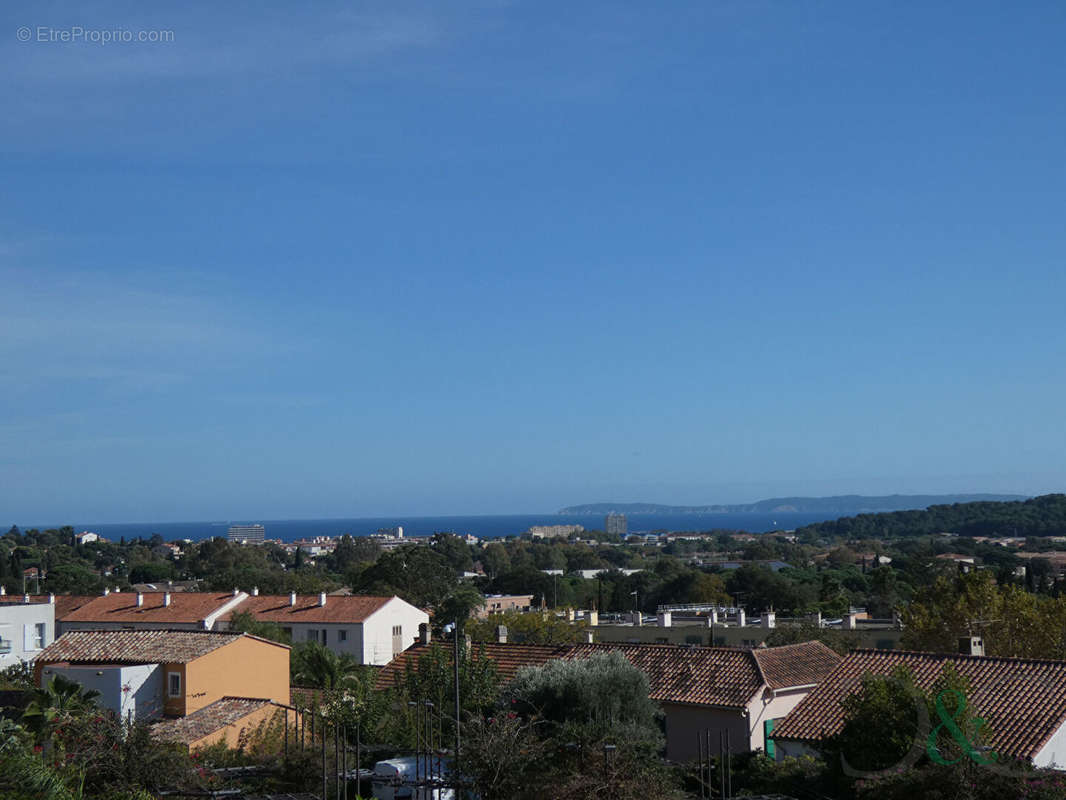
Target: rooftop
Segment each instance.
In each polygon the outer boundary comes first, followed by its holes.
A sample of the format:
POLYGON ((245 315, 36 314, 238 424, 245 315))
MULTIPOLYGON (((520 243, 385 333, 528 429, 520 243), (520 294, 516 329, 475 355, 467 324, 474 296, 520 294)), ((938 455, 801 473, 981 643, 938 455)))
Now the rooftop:
MULTIPOLYGON (((521 667, 541 665, 552 659, 583 659, 597 653, 619 651, 649 678, 652 699, 663 702, 734 707, 743 707, 764 684, 776 689, 816 684, 838 663, 840 656, 818 641, 773 648, 690 647, 677 645, 604 643, 543 645, 480 643, 471 646, 473 658, 485 657, 494 661, 502 682, 510 682, 521 667)), ((400 654, 378 674, 378 689, 396 685, 405 672, 408 664, 417 664, 418 657, 432 647, 441 647, 448 658, 452 645, 446 644, 417 645, 400 654)))
POLYGON ((328 595, 324 606, 320 604, 320 595, 297 595, 295 606, 290 604, 290 595, 259 595, 249 597, 238 606, 219 618, 227 621, 234 613, 251 613, 259 620, 283 623, 302 622, 327 623, 357 623, 362 622, 394 598, 385 596, 352 595, 346 596, 328 595))
POLYGON ((118 630, 96 631, 68 631, 37 655, 37 663, 115 663, 130 664, 153 663, 183 663, 192 661, 249 634, 234 632, 153 630, 118 630))
POLYGON ((186 592, 167 593, 163 592, 141 593, 142 605, 137 605, 138 593, 116 593, 96 597, 61 617, 63 622, 87 622, 91 623, 124 622, 137 622, 163 625, 170 624, 197 624, 235 599, 233 594, 186 592), (169 605, 164 605, 164 598, 169 593, 169 605))
POLYGON ((1066 719, 1066 661, 1057 661, 884 650, 855 650, 847 655, 833 670, 775 729, 774 738, 805 741, 817 741, 838 733, 845 722, 840 701, 859 690, 863 674, 886 675, 902 664, 910 669, 918 686, 928 691, 940 676, 945 665, 950 662, 971 687, 970 701, 976 713, 987 719, 990 745, 996 752, 1015 757, 1032 758, 1066 719))
POLYGON ((192 744, 217 731, 240 720, 259 709, 273 704, 272 700, 257 698, 225 697, 184 717, 161 721, 152 726, 152 733, 157 739, 192 744))

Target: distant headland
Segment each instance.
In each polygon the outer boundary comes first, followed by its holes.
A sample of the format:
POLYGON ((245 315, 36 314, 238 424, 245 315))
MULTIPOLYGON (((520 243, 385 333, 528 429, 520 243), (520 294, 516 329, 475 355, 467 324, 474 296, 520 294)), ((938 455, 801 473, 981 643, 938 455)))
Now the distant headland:
POLYGON ((1020 501, 1028 499, 1027 495, 997 494, 896 495, 881 496, 846 495, 827 497, 792 497, 774 498, 743 504, 720 504, 697 506, 680 506, 649 503, 595 503, 565 507, 556 513, 563 514, 604 514, 611 513, 648 514, 766 513, 787 512, 858 514, 923 509, 933 505, 947 505, 959 503, 1020 501))

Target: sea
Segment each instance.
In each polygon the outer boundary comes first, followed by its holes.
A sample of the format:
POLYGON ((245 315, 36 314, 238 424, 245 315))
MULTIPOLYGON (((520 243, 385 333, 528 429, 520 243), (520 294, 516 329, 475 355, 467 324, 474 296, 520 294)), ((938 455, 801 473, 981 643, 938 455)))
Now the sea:
MULTIPOLYGON (((579 524, 590 530, 604 530, 606 517, 599 515, 546 513, 514 515, 380 517, 282 520, 252 519, 154 523, 83 523, 72 526, 78 531, 93 531, 110 540, 146 538, 158 533, 165 541, 198 540, 226 536, 229 525, 262 523, 267 538, 288 541, 319 536, 366 536, 384 529, 402 527, 405 536, 429 536, 438 532, 473 535, 481 539, 493 539, 519 535, 535 525, 579 524)), ((724 529, 759 533, 790 530, 809 524, 839 517, 840 513, 822 513, 783 512, 779 513, 735 513, 627 514, 629 533, 678 532, 694 532, 724 529)), ((59 527, 55 525, 22 526, 43 529, 59 527)))

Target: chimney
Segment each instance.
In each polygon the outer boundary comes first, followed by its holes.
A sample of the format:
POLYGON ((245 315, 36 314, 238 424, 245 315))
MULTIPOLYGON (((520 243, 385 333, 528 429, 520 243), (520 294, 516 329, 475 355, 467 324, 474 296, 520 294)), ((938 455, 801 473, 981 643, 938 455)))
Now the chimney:
POLYGON ((6 596, 7 592, 6 591, 6 587, 2 586, 0 586, 0 596, 6 596))
POLYGON ((585 630, 585 639, 586 643, 590 644, 594 643, 594 632, 591 630, 585 630))
POLYGON ((319 593, 319 597, 318 604, 320 607, 324 607, 326 605, 327 595, 325 591, 319 593))
POLYGON ((252 590, 252 596, 259 596, 259 590, 258 586, 254 586, 252 590))
POLYGON ((420 644, 425 645, 430 644, 432 635, 430 625, 427 623, 420 623, 418 627, 419 632, 419 636, 418 640, 420 644))
POLYGON ((587 621, 590 626, 598 626, 599 622, 598 617, 598 610, 592 610, 587 613, 587 621))
POLYGON ((23 602, 25 603, 29 603, 30 601, 30 595, 28 594, 24 594, 23 598, 23 602))
POLYGON ((669 611, 662 611, 657 616, 657 622, 659 626, 667 628, 672 627, 672 613, 669 611))
POLYGON ((171 593, 166 591, 163 595, 163 603, 162 603, 164 607, 169 607, 171 604, 171 593))
POLYGON ((740 627, 744 627, 746 624, 746 612, 742 609, 738 609, 737 616, 737 625, 740 627))
POLYGON ((710 614, 708 624, 709 627, 714 625, 719 624, 719 612, 717 607, 715 607, 710 610, 710 614))
POLYGON ((768 629, 772 629, 776 627, 776 615, 774 611, 765 611, 762 617, 763 627, 768 629))
POLYGON ((239 589, 236 587, 233 588, 232 595, 233 597, 237 597, 240 593, 239 589))
POLYGON ((633 625, 638 626, 642 626, 643 622, 643 616, 642 612, 638 611, 633 611, 630 615, 633 625))
POLYGON ((144 602, 144 598, 143 593, 137 591, 136 598, 136 607, 143 607, 144 602))
POLYGON ((295 607, 297 600, 297 595, 295 591, 290 593, 289 602, 290 607, 295 607))
POLYGON ((842 624, 842 628, 850 630, 854 630, 857 628, 856 619, 856 615, 853 613, 848 613, 843 616, 842 624))
POLYGON ((106 586, 103 590, 103 596, 108 596, 110 593, 110 588, 106 586))
POLYGON ((822 628, 822 615, 821 611, 815 611, 812 615, 811 620, 813 625, 817 628, 822 628))
POLYGON ((978 636, 959 637, 959 653, 972 656, 984 656, 985 652, 982 638, 978 636))
POLYGON ((55 603, 55 594, 53 593, 49 593, 49 603, 54 605, 55 603))
POLYGON ((503 625, 496 626, 496 637, 497 643, 502 644, 506 644, 508 637, 508 632, 507 627, 503 625))

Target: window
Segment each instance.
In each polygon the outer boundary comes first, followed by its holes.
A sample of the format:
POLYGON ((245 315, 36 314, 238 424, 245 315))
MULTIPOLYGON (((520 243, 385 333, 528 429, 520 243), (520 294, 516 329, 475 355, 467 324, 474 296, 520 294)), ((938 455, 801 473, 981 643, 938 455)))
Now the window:
POLYGON ((318 633, 317 629, 308 629, 306 633, 306 640, 311 641, 318 642, 318 633))
POLYGON ((35 627, 34 649, 43 649, 46 643, 45 641, 46 633, 46 623, 37 623, 35 627))
POLYGON ((764 751, 769 758, 774 759, 776 755, 776 750, 774 741, 772 737, 772 732, 775 726, 775 719, 769 719, 764 721, 764 740, 765 744, 764 751))
POLYGON ((402 626, 398 625, 392 627, 392 636, 402 636, 402 626))
POLYGON ((167 672, 168 682, 168 696, 174 698, 181 696, 181 674, 177 672, 167 672))
POLYGON ((347 629, 341 629, 337 631, 337 636, 339 642, 347 641, 347 629))

